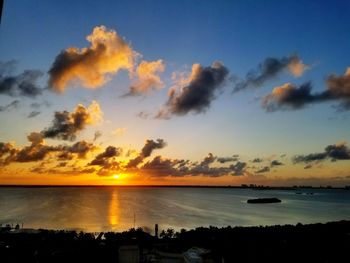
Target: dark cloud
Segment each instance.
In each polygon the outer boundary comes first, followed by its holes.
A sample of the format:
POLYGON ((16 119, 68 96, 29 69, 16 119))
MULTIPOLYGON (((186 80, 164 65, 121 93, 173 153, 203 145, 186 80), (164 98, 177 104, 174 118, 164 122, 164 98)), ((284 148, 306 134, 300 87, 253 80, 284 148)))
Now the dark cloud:
POLYGON ((247 166, 248 165, 244 162, 240 162, 240 161, 235 164, 230 166, 229 168, 230 168, 232 172, 230 173, 233 175, 243 175, 243 173, 244 173, 247 166))
MULTIPOLYGON (((151 176, 200 176, 217 177, 221 176, 228 175, 238 176, 244 174, 246 167, 246 163, 242 162, 238 162, 227 167, 210 167, 210 161, 207 162, 203 161, 200 163, 193 163, 188 160, 182 160, 163 158, 160 156, 156 156, 155 158, 147 162, 139 168, 139 170, 146 173, 151 176)), ((203 159, 212 160, 213 158, 208 156, 203 159)))
POLYGON ((38 132, 32 132, 26 137, 30 143, 30 145, 17 149, 8 143, 0 143, 0 165, 9 164, 12 162, 19 162, 23 163, 28 162, 36 162, 50 159, 47 157, 56 157, 60 160, 70 160, 79 158, 80 159, 85 158, 87 154, 95 149, 94 145, 85 141, 80 141, 71 145, 56 145, 54 146, 46 145, 44 139, 43 134, 38 132))
POLYGON ((212 66, 204 67, 198 64, 193 65, 190 77, 186 80, 182 80, 169 90, 169 98, 164 108, 158 112, 156 118, 169 118, 173 115, 183 116, 190 112, 199 113, 205 112, 210 106, 212 101, 214 100, 216 96, 215 92, 224 84, 228 77, 229 71, 224 65, 219 62, 214 62, 212 66))
POLYGON ((28 141, 31 142, 31 145, 23 147, 23 148, 17 151, 15 158, 13 161, 20 162, 32 162, 44 160, 49 154, 55 152, 59 152, 62 148, 58 146, 48 146, 44 144, 43 136, 41 133, 33 132, 27 136, 28 141))
POLYGON ((329 91, 319 93, 311 94, 312 86, 310 82, 306 82, 298 87, 290 83, 287 83, 279 87, 274 88, 271 93, 263 97, 262 102, 262 106, 266 111, 271 112, 278 110, 300 109, 311 103, 316 103, 325 101, 335 99, 329 91))
POLYGON ((145 172, 151 175, 152 176, 185 176, 188 172, 189 168, 185 165, 189 162, 188 161, 182 160, 175 160, 164 158, 160 156, 156 156, 155 158, 150 161, 146 162, 140 169, 145 172))
POLYGON ((83 140, 81 141, 79 141, 70 146, 62 146, 61 149, 62 152, 60 156, 62 160, 65 156, 67 160, 68 159, 73 159, 73 155, 75 155, 79 158, 82 159, 86 158, 86 156, 89 152, 93 151, 96 147, 93 144, 83 140))
POLYGON ((270 164, 271 167, 278 166, 284 165, 283 164, 283 163, 277 160, 272 160, 270 164))
POLYGON ((18 108, 20 104, 19 100, 15 100, 10 103, 4 106, 0 106, 0 112, 6 111, 10 111, 10 110, 18 108))
POLYGON ((292 160, 293 160, 294 163, 309 163, 323 161, 327 159, 332 160, 330 161, 345 160, 350 160, 350 150, 345 143, 338 143, 340 144, 335 144, 326 146, 324 152, 308 154, 309 155, 300 155, 294 156, 292 160))
POLYGON ((152 140, 147 140, 141 151, 141 153, 135 158, 130 160, 127 165, 128 168, 136 167, 139 164, 146 158, 150 156, 155 149, 160 149, 165 147, 166 146, 166 142, 162 139, 157 139, 156 141, 152 140))
POLYGON ((158 149, 164 148, 166 146, 166 142, 162 139, 157 139, 156 141, 152 140, 147 140, 144 146, 141 151, 141 153, 143 157, 147 157, 150 156, 153 151, 153 150, 158 149))
POLYGON ((0 62, 0 95, 3 94, 15 97, 17 96, 32 97, 32 98, 42 94, 43 89, 37 85, 38 79, 43 76, 42 72, 38 70, 24 70, 21 74, 17 75, 12 75, 13 67, 14 69, 15 62, 12 61, 8 62, 0 62))
POLYGON ((222 163, 233 162, 238 161, 238 157, 218 157, 217 160, 217 162, 221 163, 224 164, 222 163))
POLYGON ((267 166, 264 167, 257 171, 254 172, 256 173, 265 173, 270 171, 270 168, 267 166))
POLYGON ((94 134, 93 142, 94 140, 94 142, 99 138, 102 136, 102 132, 100 131, 96 131, 94 134))
POLYGON ((8 143, 0 142, 0 166, 4 166, 10 164, 12 161, 17 151, 11 143, 8 143))
POLYGON ((307 65, 303 64, 299 57, 294 55, 294 56, 285 57, 279 58, 266 58, 263 62, 258 65, 257 69, 251 71, 247 74, 245 79, 237 83, 234 88, 234 92, 239 92, 237 91, 248 89, 261 87, 265 82, 274 78, 284 71, 287 70, 295 76, 299 76, 303 74, 303 73, 308 67, 307 65))
POLYGON ((323 153, 314 153, 306 155, 298 155, 293 157, 293 161, 294 163, 298 163, 302 162, 307 163, 317 161, 325 160, 327 157, 327 153, 325 152, 321 152, 323 153))
POLYGON ((312 165, 311 164, 307 164, 304 168, 304 169, 308 169, 312 168, 312 165))
POLYGON ((39 111, 31 111, 28 115, 27 117, 29 118, 33 118, 39 115, 40 114, 42 113, 39 111))
POLYGON ((303 108, 308 105, 314 103, 319 103, 327 101, 340 101, 339 105, 336 107, 338 111, 350 110, 350 68, 348 68, 344 76, 339 76, 331 75, 326 79, 327 89, 318 93, 312 93, 312 86, 310 82, 305 83, 298 87, 290 83, 287 83, 279 87, 274 88, 273 91, 262 99, 262 107, 269 111, 299 109, 303 108))
POLYGON ((209 153, 203 160, 200 164, 202 166, 207 166, 214 162, 215 162, 215 161, 217 157, 215 156, 211 153, 209 153))
POLYGON ((122 152, 122 150, 123 149, 112 146, 108 146, 105 150, 105 151, 97 155, 89 164, 90 165, 96 165, 104 167, 105 167, 111 164, 110 163, 109 160, 114 157, 119 157, 122 152))
POLYGON ((72 141, 76 139, 76 134, 84 129, 88 124, 92 124, 97 114, 99 117, 100 111, 97 102, 94 102, 87 108, 80 104, 79 104, 73 112, 63 111, 56 111, 54 115, 54 119, 52 123, 51 127, 47 128, 41 132, 45 138, 52 138, 66 140, 70 140, 72 141))
POLYGON ((263 159, 259 158, 256 158, 251 161, 254 163, 259 163, 263 162, 263 159))
POLYGON ((50 107, 51 105, 48 101, 44 101, 40 103, 38 102, 34 102, 30 104, 30 107, 36 110, 37 110, 44 106, 46 107, 50 107))

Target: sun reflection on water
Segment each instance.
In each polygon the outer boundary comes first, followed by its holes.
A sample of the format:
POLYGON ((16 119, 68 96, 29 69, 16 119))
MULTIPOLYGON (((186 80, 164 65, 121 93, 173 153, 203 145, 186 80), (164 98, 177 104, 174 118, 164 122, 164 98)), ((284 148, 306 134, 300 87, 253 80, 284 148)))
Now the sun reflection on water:
POLYGON ((115 226, 119 224, 119 212, 120 214, 119 207, 119 203, 118 192, 117 190, 113 190, 110 201, 109 206, 109 214, 108 212, 109 223, 110 225, 115 226))

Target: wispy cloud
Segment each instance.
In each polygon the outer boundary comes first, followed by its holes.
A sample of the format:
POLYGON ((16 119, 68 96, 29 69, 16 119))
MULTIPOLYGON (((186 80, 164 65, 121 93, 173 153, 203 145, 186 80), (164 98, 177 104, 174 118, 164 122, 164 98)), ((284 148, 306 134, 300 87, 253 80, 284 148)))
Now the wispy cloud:
POLYGON ((265 84, 265 82, 277 77, 281 73, 285 71, 290 73, 296 77, 300 77, 309 67, 308 65, 304 64, 298 56, 295 55, 286 57, 279 58, 275 58, 271 57, 267 58, 261 63, 258 65, 257 69, 249 71, 244 80, 240 81, 236 84, 234 88, 234 92, 236 92, 247 89, 259 88, 265 84))

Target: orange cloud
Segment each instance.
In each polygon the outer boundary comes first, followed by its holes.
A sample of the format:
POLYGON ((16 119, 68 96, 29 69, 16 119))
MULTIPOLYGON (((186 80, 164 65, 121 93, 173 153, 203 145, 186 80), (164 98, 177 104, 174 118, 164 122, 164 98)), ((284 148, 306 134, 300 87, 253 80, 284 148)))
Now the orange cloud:
POLYGON ((118 35, 116 31, 112 30, 108 30, 105 26, 99 26, 94 28, 92 34, 85 38, 91 43, 90 47, 86 47, 81 49, 74 47, 68 48, 60 53, 56 58, 49 72, 50 77, 48 83, 50 88, 59 93, 63 93, 69 84, 75 83, 86 88, 96 88, 100 87, 110 80, 109 76, 118 73, 118 71, 123 69, 131 72, 134 66, 135 59, 139 55, 125 41, 123 38, 118 35))
POLYGON ((163 87, 164 85, 160 78, 157 74, 162 72, 165 70, 165 66, 162 60, 160 59, 156 61, 149 61, 151 62, 145 61, 143 60, 138 66, 136 70, 137 80, 130 88, 129 96, 130 95, 137 95, 148 92, 152 89, 159 89, 163 87))
POLYGON ((289 71, 293 76, 298 77, 302 76, 304 72, 310 68, 309 66, 305 64, 297 57, 293 57, 290 61, 287 67, 289 71))

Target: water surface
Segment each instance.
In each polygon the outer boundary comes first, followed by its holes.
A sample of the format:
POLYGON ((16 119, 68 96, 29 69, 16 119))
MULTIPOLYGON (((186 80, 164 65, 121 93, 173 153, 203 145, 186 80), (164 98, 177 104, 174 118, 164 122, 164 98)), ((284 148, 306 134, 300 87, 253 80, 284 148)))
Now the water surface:
POLYGON ((234 226, 269 225, 282 224, 311 223, 350 219, 350 191, 337 189, 328 189, 280 190, 262 190, 227 188, 189 188, 135 187, 48 187, 46 188, 0 188, 0 223, 24 223, 24 228, 73 229, 92 232, 103 231, 117 231, 126 230, 135 226, 153 229, 154 224, 158 223, 161 229, 171 227, 178 230, 182 228, 190 229, 200 226, 225 226, 229 225, 234 226), (247 204, 245 200, 259 197, 276 197, 282 200, 282 203, 272 204, 247 204), (313 192, 313 195, 307 195, 308 192, 313 192))

